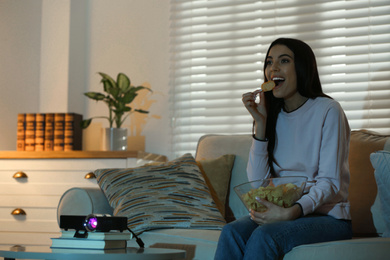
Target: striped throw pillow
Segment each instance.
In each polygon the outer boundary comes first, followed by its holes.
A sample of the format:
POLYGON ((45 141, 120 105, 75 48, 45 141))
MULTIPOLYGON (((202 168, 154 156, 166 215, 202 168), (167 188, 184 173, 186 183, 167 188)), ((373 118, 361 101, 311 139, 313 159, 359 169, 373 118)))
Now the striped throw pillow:
POLYGON ((95 171, 98 183, 105 194, 110 204, 114 209, 114 215, 121 216, 126 216, 128 219, 128 226, 136 235, 148 230, 166 228, 221 229, 226 222, 217 207, 210 194, 210 191, 195 160, 191 154, 186 154, 181 157, 169 162, 159 165, 147 165, 135 168, 121 169, 99 169, 95 171))

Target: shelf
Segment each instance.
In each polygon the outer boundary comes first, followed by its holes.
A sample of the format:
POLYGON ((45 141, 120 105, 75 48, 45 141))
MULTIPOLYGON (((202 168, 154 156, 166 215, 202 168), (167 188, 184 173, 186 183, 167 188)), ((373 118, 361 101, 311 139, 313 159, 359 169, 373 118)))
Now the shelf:
POLYGON ((41 151, 43 152, 35 151, 0 151, 0 159, 71 159, 94 158, 135 158, 147 160, 152 160, 164 162, 167 161, 167 157, 165 156, 149 153, 141 151, 41 151))

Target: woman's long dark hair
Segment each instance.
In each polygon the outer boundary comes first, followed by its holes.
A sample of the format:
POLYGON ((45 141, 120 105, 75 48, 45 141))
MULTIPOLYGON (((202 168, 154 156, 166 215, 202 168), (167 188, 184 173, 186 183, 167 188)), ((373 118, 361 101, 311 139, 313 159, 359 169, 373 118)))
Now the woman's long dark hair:
MULTIPOLYGON (((283 45, 290 49, 294 54, 294 59, 297 81, 297 87, 299 94, 305 97, 313 99, 317 97, 330 97, 323 93, 322 87, 320 81, 315 56, 310 46, 300 40, 288 38, 280 38, 271 43, 266 56, 268 57, 271 48, 276 45, 283 45)), ((266 136, 268 140, 268 152, 269 158, 268 160, 272 175, 276 175, 273 168, 274 156, 274 151, 277 140, 276 131, 276 124, 279 113, 284 106, 284 99, 274 97, 272 91, 265 92, 265 98, 267 109, 267 113, 266 136)), ((264 72, 264 82, 269 81, 266 77, 265 72, 267 65, 265 61, 263 70, 264 72)))

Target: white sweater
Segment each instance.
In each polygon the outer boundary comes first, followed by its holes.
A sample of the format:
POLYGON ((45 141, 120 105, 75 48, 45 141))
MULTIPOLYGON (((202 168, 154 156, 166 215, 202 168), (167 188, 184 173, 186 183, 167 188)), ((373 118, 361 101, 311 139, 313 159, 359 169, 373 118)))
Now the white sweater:
MULTIPOLYGON (((319 97, 315 99, 309 99, 301 108, 289 113, 281 111, 278 118, 276 128, 276 141, 274 153, 275 162, 273 166, 277 176, 308 176, 308 182, 306 189, 307 193, 302 196, 297 202, 302 206, 303 214, 306 215, 314 212, 329 215, 339 219, 350 219, 350 206, 348 201, 349 171, 348 161, 350 130, 346 117, 339 103, 329 98, 319 97)), ((251 181, 270 177, 270 169, 268 163, 267 142, 253 140, 247 168, 248 179, 251 181)))

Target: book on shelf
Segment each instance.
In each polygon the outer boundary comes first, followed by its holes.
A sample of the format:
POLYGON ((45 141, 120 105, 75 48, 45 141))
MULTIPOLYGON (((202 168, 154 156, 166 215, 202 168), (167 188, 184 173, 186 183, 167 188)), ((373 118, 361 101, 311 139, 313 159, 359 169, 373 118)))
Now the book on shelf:
POLYGON ((17 151, 24 151, 25 149, 25 124, 26 114, 20 113, 17 118, 17 151))
POLYGON ((44 146, 44 150, 47 151, 53 151, 54 147, 54 113, 47 113, 45 116, 45 127, 44 146))
POLYGON ((82 129, 81 127, 82 115, 75 113, 31 113, 23 114, 18 114, 17 129, 17 151, 65 151, 82 150, 82 129))
POLYGON ((82 150, 82 130, 81 125, 82 119, 82 115, 74 113, 67 113, 65 114, 64 125, 64 151, 81 150, 82 150))
POLYGON ((27 115, 26 113, 26 120, 25 139, 25 150, 28 151, 35 151, 35 118, 36 118, 35 114, 28 113, 27 115))
POLYGON ((89 249, 123 249, 127 247, 127 241, 125 240, 104 240, 100 239, 78 238, 51 238, 52 242, 51 248, 66 248, 89 249))
MULTIPOLYGON (((131 233, 129 232, 87 232, 87 236, 86 237, 87 239, 100 240, 130 240, 131 238, 131 233)), ((61 230, 61 237, 59 238, 74 238, 76 231, 72 230, 61 230)))
POLYGON ((35 121, 36 119, 35 128, 35 151, 44 151, 44 147, 45 129, 45 114, 39 113, 40 114, 36 114, 36 116, 35 121))
POLYGON ((64 129, 65 121, 65 113, 55 113, 54 116, 54 151, 64 151, 64 133, 65 127, 64 129))

